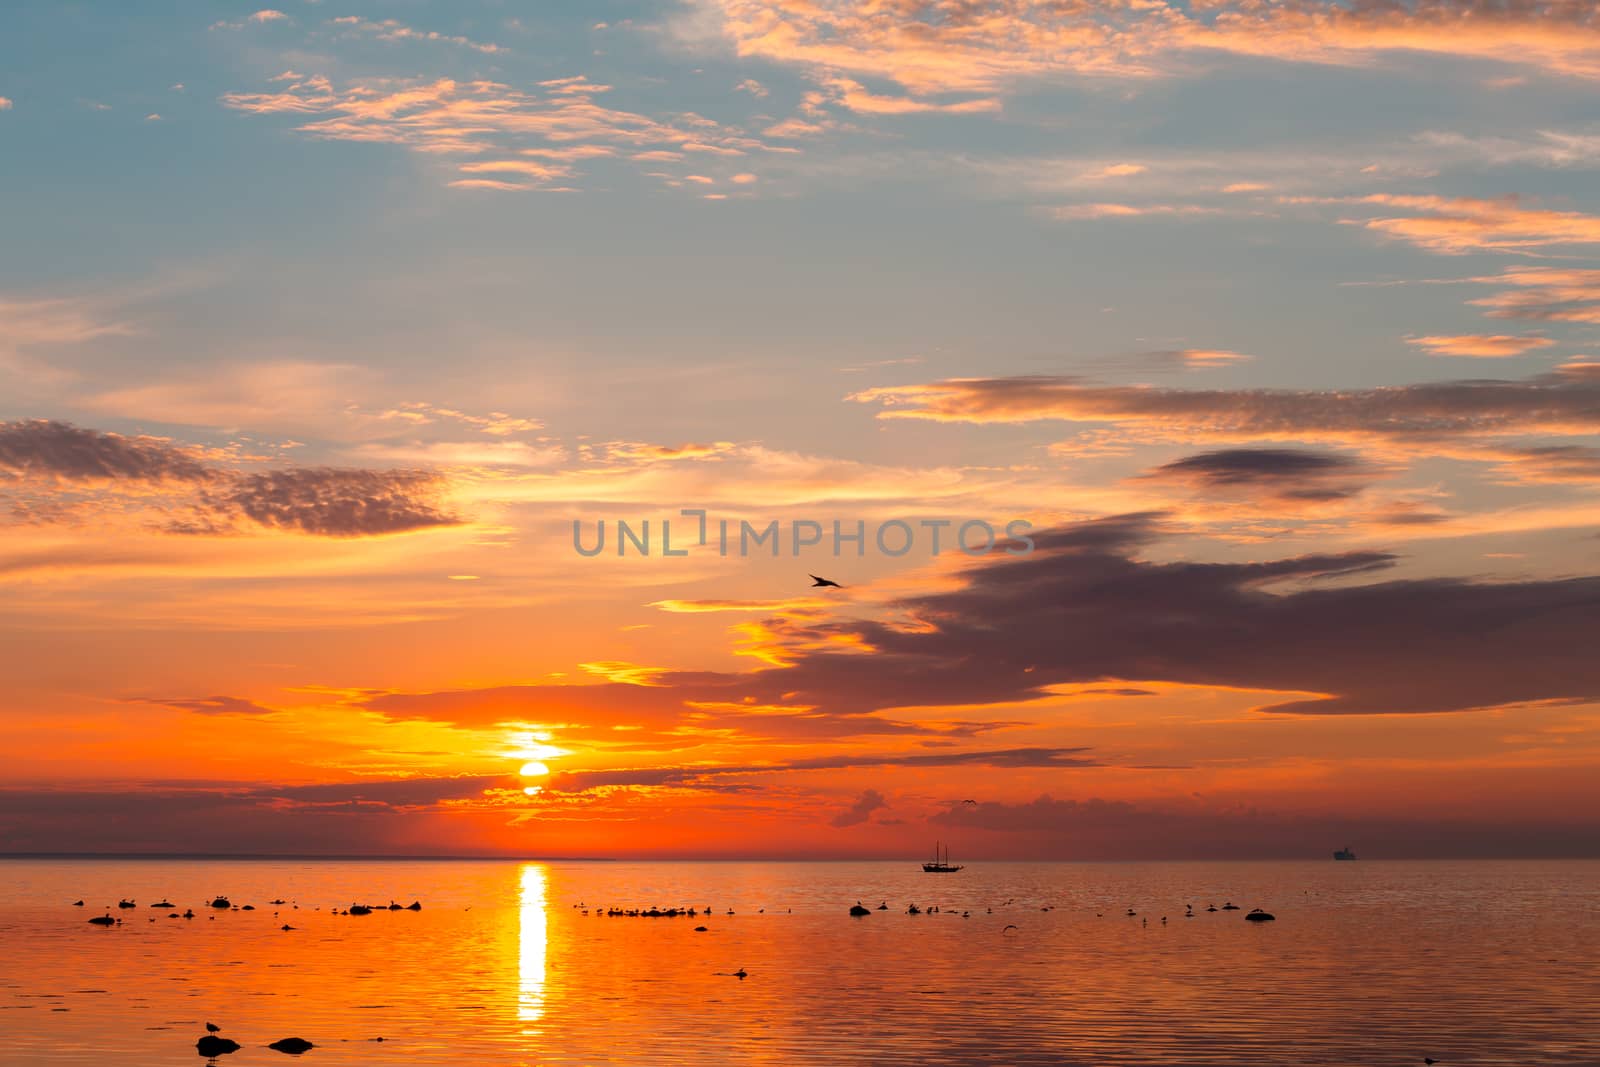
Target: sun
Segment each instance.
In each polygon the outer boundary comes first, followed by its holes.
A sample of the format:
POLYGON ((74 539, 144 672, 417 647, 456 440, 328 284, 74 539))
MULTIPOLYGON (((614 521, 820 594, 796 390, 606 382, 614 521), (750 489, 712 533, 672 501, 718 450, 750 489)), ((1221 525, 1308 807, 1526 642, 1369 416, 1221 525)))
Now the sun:
POLYGON ((549 766, 541 762, 533 761, 524 764, 519 771, 519 775, 523 778, 548 776, 550 772, 549 766))

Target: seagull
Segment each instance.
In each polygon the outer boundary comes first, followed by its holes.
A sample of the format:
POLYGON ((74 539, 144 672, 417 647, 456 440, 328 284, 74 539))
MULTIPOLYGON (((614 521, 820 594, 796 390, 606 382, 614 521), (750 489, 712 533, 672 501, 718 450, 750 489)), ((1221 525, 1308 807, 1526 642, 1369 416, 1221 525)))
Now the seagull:
POLYGON ((218 1025, 208 1021, 205 1025, 206 1030, 211 1033, 216 1033, 220 1031, 220 1027, 218 1025))
POLYGON ((811 574, 807 576, 813 579, 813 588, 818 587, 822 587, 843 588, 840 584, 834 581, 811 574))

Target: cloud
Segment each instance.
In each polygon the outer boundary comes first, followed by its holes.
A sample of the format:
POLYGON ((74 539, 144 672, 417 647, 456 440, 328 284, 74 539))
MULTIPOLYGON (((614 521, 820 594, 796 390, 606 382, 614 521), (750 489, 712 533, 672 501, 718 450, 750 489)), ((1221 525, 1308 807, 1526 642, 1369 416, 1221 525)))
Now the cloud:
POLYGON ((1001 750, 902 755, 843 754, 758 764, 712 764, 701 766, 665 766, 570 772, 553 775, 548 789, 553 792, 579 792, 606 787, 649 786, 704 787, 715 779, 801 772, 876 767, 942 767, 975 766, 1006 768, 1071 768, 1099 766, 1098 761, 1086 755, 1087 748, 1032 747, 1001 750))
POLYGON ((40 361, 25 360, 24 351, 35 346, 73 345, 103 337, 131 334, 133 328, 125 323, 107 320, 100 310, 88 301, 76 299, 0 299, 0 369, 24 370, 32 376, 63 377, 63 372, 40 361))
POLYGON ((1436 253, 1456 255, 1482 251, 1525 252, 1544 248, 1600 243, 1600 217, 1582 213, 1525 207, 1515 195, 1497 199, 1450 198, 1431 195, 1372 194, 1349 202, 1405 210, 1408 214, 1369 219, 1358 223, 1368 229, 1391 236, 1436 253))
POLYGON ((239 697, 225 696, 213 696, 201 698, 138 698, 130 702, 148 704, 209 716, 222 715, 265 715, 274 714, 276 710, 239 697))
POLYGON ((922 385, 881 387, 854 393, 849 399, 883 406, 878 417, 981 423, 1022 423, 1041 420, 1114 424, 1127 434, 1149 440, 1293 440, 1414 442, 1530 434, 1585 435, 1600 431, 1600 368, 1573 361, 1548 374, 1513 380, 1473 380, 1329 391, 1271 389, 1191 390, 1142 386, 1107 386, 1068 376, 950 379, 922 385))
POLYGON ((320 468, 292 468, 242 476, 225 492, 207 498, 205 509, 222 516, 241 516, 263 526, 333 537, 372 536, 461 524, 461 519, 441 509, 436 502, 445 482, 439 475, 427 471, 320 468))
POLYGON ((351 16, 333 18, 332 23, 343 28, 348 32, 367 35, 379 40, 389 42, 436 42, 453 44, 490 55, 502 53, 506 50, 498 44, 474 41, 464 36, 442 34, 436 31, 417 30, 394 19, 369 20, 351 16))
POLYGON ((830 824, 836 827, 843 828, 867 822, 872 812, 889 807, 888 803, 882 794, 873 789, 866 789, 851 806, 830 820, 830 824))
POLYGON ((50 419, 0 423, 0 470, 20 478, 44 477, 69 482, 201 483, 214 476, 196 451, 177 446, 165 438, 123 436, 86 429, 50 419))
POLYGON ((47 522, 56 511, 69 518, 75 505, 108 511, 124 506, 150 506, 162 519, 161 526, 172 532, 199 534, 228 532, 242 522, 257 526, 334 537, 373 536, 461 524, 463 520, 440 506, 448 484, 443 476, 427 470, 312 467, 291 467, 247 474, 219 466, 199 450, 154 437, 127 437, 48 420, 0 423, 0 476, 0 487, 21 493, 24 511, 47 522))
POLYGON ((14 103, 11 98, 0 96, 0 111, 10 110, 14 107, 14 103))
POLYGON ((512 167, 509 157, 530 155, 555 161, 549 167, 526 163, 516 170, 523 182, 490 177, 462 178, 452 184, 465 188, 567 188, 550 184, 570 176, 576 159, 607 155, 622 147, 656 151, 696 149, 734 155, 766 147, 737 129, 695 116, 676 116, 676 124, 601 105, 597 99, 610 89, 580 76, 547 81, 527 92, 487 80, 372 79, 336 86, 326 77, 286 73, 284 83, 270 93, 230 92, 222 96, 224 106, 254 115, 283 115, 295 119, 298 131, 317 139, 389 144, 437 157, 495 155, 500 158, 483 165, 491 172, 512 167))
POLYGON ((419 841, 426 842, 422 852, 473 852, 478 841, 463 846, 463 822, 448 817, 463 806, 521 805, 520 780, 501 776, 471 776, 353 781, 310 785, 143 783, 125 788, 0 788, 0 825, 6 825, 6 849, 18 852, 58 852, 68 850, 114 854, 163 853, 238 855, 389 855, 415 852, 419 841))
POLYGON ((1093 360, 1087 366, 1100 373, 1168 373, 1176 371, 1196 371, 1226 367, 1252 360, 1252 356, 1228 350, 1189 348, 1126 353, 1093 360))
POLYGON ((1174 204, 1148 203, 1134 204, 1102 202, 1061 206, 1046 209, 1052 217, 1065 221, 1215 215, 1222 209, 1191 204, 1174 204))
POLYGON ((1142 476, 1147 479, 1185 486, 1201 491, 1259 494, 1287 502, 1321 502, 1346 498, 1360 491, 1364 477, 1372 472, 1366 462, 1340 455, 1302 449, 1255 449, 1230 449, 1197 454, 1164 464, 1142 476))
POLYGON ((288 16, 282 12, 274 9, 263 9, 255 12, 249 16, 249 20, 258 23, 264 23, 274 21, 287 20, 288 16))
POLYGON ((1527 352, 1552 346, 1555 342, 1544 337, 1505 335, 1432 335, 1407 339, 1408 343, 1427 348, 1432 356, 1462 356, 1482 358, 1505 358, 1519 356, 1527 352))
POLYGON ((1567 856, 1591 856, 1598 843, 1596 828, 1589 819, 1508 820, 1491 818, 1424 818, 1401 812, 1390 815, 1313 814, 1220 806, 1209 803, 1161 806, 1095 797, 1061 798, 1045 793, 1030 801, 986 801, 978 805, 954 805, 928 819, 936 827, 954 829, 979 842, 990 836, 1003 838, 1002 854, 1035 857, 1112 860, 1167 859, 1327 858, 1327 849, 1348 839, 1363 842, 1362 854, 1417 858, 1567 856))
POLYGON ((1352 66, 1369 64, 1381 57, 1451 56, 1534 66, 1575 77, 1600 78, 1600 46, 1591 38, 1587 6, 1565 0, 1538 0, 1510 6, 1490 0, 1430 0, 1394 5, 1341 5, 1320 0, 1298 5, 1260 5, 1241 0, 1216 0, 1200 6, 1161 1, 1131 4, 1108 0, 1063 4, 1048 0, 1011 0, 979 8, 953 0, 891 4, 854 0, 775 5, 757 0, 704 0, 739 56, 797 65, 819 80, 847 74, 893 81, 913 95, 1016 92, 1034 83, 1086 78, 1150 78, 1204 70, 1209 55, 1255 56, 1279 61, 1352 66))
MULTIPOLYGON (((951 588, 886 602, 875 618, 777 616, 758 628, 771 666, 743 673, 659 671, 644 684, 504 687, 490 690, 374 696, 362 706, 389 716, 481 725, 511 721, 584 724, 595 737, 619 725, 816 737, 893 732, 946 738, 970 735, 972 728, 884 719, 884 712, 906 708, 925 721, 930 709, 1029 705, 1071 696, 1070 688, 1160 683, 1283 694, 1261 709, 1270 713, 1315 715, 1435 713, 1600 699, 1600 659, 1588 653, 1600 636, 1600 577, 1497 582, 1463 578, 1362 581, 1394 564, 1396 556, 1376 551, 1321 553, 1229 563, 1149 560, 1141 554, 1163 534, 1159 515, 1128 515, 1034 532, 1035 552, 956 571, 951 588)), ((579 780, 591 785, 692 781, 705 767, 680 766, 609 772, 579 780)), ((891 765, 850 755, 841 766, 891 765)), ((785 762, 793 770, 822 765, 785 762)))
POLYGON ((1499 293, 1471 301, 1473 305, 1488 308, 1487 315, 1492 318, 1600 324, 1600 270, 1540 267, 1513 267, 1497 276, 1472 279, 1482 284, 1500 284, 1512 287, 1499 293))
POLYGON ((936 701, 942 688, 970 701, 980 676, 993 702, 1035 698, 1062 684, 1127 679, 1311 694, 1268 707, 1277 713, 1336 714, 1440 712, 1548 701, 1593 700, 1600 696, 1600 664, 1586 650, 1600 635, 1600 578, 1495 583, 1446 578, 1352 584, 1354 578, 1390 565, 1392 556, 1371 552, 1305 556, 1238 564, 1144 561, 1133 553, 1158 532, 1150 516, 1130 516, 1037 533, 1035 553, 970 569, 961 588, 899 601, 897 609, 928 624, 908 630, 871 622, 836 622, 831 630, 849 632, 876 652, 847 673, 836 654, 803 654, 793 667, 791 689, 826 709, 876 667, 901 679, 903 702, 936 701))

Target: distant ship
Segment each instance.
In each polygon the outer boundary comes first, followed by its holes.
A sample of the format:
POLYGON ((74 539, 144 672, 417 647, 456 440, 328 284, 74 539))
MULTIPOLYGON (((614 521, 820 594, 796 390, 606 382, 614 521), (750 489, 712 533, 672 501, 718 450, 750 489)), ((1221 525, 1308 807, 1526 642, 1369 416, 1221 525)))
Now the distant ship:
POLYGON ((1357 858, 1355 853, 1348 847, 1338 850, 1333 853, 1333 858, 1337 861, 1353 861, 1357 858))
POLYGON ((940 846, 936 842, 935 859, 922 865, 924 872, 931 873, 954 873, 963 869, 963 865, 951 865, 948 861, 948 848, 944 849, 943 858, 940 857, 940 846))

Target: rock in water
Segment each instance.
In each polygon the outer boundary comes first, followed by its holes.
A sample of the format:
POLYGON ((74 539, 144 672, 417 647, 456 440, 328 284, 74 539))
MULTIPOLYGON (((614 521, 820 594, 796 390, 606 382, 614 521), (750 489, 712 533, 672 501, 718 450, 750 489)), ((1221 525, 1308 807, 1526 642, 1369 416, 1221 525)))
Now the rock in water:
POLYGON ((1253 909, 1245 918, 1249 921, 1255 922, 1274 921, 1276 916, 1261 909, 1253 909))
POLYGON ((297 1037, 288 1037, 272 1043, 268 1047, 280 1052, 293 1055, 299 1055, 315 1047, 310 1041, 297 1037))
POLYGON ((199 1039, 196 1043, 197 1052, 202 1056, 211 1057, 227 1054, 237 1051, 241 1047, 237 1042, 211 1034, 207 1034, 199 1039))
POLYGON ((871 914, 870 910, 858 904, 851 907, 849 915, 858 917, 867 916, 871 914))

